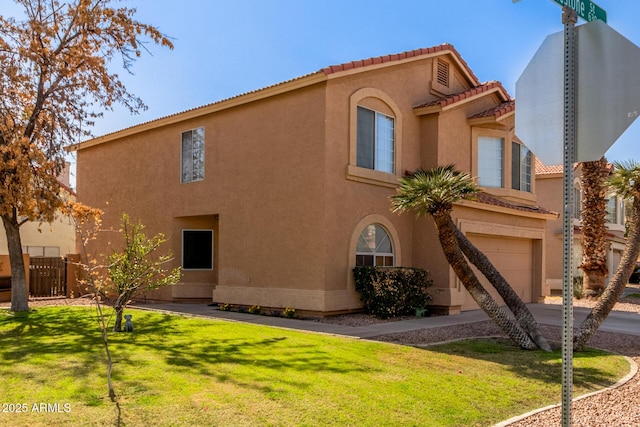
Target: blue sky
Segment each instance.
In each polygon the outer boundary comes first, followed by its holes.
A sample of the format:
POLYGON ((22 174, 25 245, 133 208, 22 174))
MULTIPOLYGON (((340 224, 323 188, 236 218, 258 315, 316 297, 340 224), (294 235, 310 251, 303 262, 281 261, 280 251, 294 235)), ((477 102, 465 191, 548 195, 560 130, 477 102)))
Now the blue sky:
MULTIPOLYGON (((97 136, 161 117, 210 103, 320 70, 326 66, 447 43, 452 43, 481 81, 499 80, 514 98, 515 82, 546 36, 562 30, 561 7, 551 0, 522 0, 515 4, 510 0, 232 0, 129 0, 122 3, 137 8, 139 20, 156 26, 173 40, 175 47, 173 51, 154 46, 150 47, 153 56, 146 55, 133 66, 134 76, 118 70, 130 91, 142 98, 149 108, 135 117, 121 109, 108 113, 96 123, 93 132, 97 136)), ((607 11, 607 23, 635 44, 640 46, 640 0, 597 0, 598 5, 607 11)), ((637 121, 606 154, 609 160, 640 159, 640 125, 637 121)), ((0 13, 10 17, 14 6, 0 0, 0 13)))

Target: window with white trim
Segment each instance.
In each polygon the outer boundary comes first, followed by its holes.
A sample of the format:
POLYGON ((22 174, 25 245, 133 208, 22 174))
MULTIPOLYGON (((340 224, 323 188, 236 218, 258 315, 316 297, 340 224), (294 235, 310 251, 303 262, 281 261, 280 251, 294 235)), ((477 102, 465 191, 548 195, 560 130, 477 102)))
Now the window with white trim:
POLYGON ((394 118, 378 112, 359 106, 357 106, 357 166, 369 169, 390 173, 395 173, 395 122, 394 118))
POLYGON ((517 143, 518 142, 512 142, 512 189, 529 192, 531 192, 532 159, 531 151, 527 147, 517 143))
POLYGON ((213 270, 213 230, 207 229, 186 229, 182 231, 182 268, 185 270, 213 270))
POLYGON ((394 266, 394 259, 393 246, 388 232, 379 224, 370 224, 364 228, 359 237, 356 252, 356 266, 394 266))
POLYGON ((495 187, 499 188, 503 187, 503 141, 501 138, 489 137, 478 137, 478 184, 483 187, 495 187))
POLYGON ((181 133, 181 182, 185 183, 188 182, 200 181, 204 179, 205 152, 205 136, 204 127, 201 127, 181 133))

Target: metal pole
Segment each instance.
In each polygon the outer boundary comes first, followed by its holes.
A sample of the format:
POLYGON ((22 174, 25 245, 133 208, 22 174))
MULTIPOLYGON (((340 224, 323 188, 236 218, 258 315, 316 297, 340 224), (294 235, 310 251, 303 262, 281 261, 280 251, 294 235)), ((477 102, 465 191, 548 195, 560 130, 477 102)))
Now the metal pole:
POLYGON ((562 427, 571 427, 571 413, 573 370, 573 283, 572 256, 574 196, 573 188, 574 172, 573 166, 576 159, 576 77, 577 38, 575 26, 578 18, 576 11, 567 6, 563 7, 564 41, 564 161, 563 188, 564 211, 563 220, 563 326, 562 349, 562 427))

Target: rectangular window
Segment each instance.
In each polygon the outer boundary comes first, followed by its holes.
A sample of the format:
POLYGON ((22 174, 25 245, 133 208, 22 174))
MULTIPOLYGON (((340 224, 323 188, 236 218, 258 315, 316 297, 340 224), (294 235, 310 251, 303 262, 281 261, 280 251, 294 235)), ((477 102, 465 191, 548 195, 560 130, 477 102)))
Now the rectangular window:
POLYGON ((515 142, 512 142, 512 189, 529 192, 531 192, 531 181, 532 159, 530 150, 526 147, 515 142))
POLYGON ((207 270, 213 269, 213 230, 183 230, 182 255, 182 268, 186 270, 192 269, 207 270))
POLYGON ((205 159, 204 152, 205 148, 204 127, 200 127, 189 131, 183 132, 181 142, 181 182, 187 182, 200 181, 204 179, 204 167, 205 159))
POLYGON ((503 187, 503 142, 501 138, 479 137, 478 140, 478 184, 483 187, 503 187))
POLYGON ((395 135, 395 123, 394 118, 385 115, 362 107, 357 107, 357 166, 389 173, 394 173, 394 165, 395 145, 394 141, 395 135))
POLYGON ((579 220, 581 219, 582 205, 582 195, 581 191, 579 187, 574 187, 573 191, 574 191, 573 217, 574 218, 579 220))
POLYGON ((608 199, 606 210, 607 213, 606 218, 606 222, 612 224, 617 224, 617 200, 615 196, 612 196, 612 197, 608 199))

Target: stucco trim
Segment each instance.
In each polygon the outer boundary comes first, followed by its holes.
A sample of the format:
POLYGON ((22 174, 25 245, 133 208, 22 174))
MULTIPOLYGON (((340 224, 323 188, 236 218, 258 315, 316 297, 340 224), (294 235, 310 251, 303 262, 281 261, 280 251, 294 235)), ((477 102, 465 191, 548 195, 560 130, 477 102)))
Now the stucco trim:
POLYGON ((358 294, 353 291, 345 290, 333 291, 278 288, 262 288, 242 286, 218 286, 213 290, 212 297, 214 302, 222 303, 248 305, 258 305, 264 307, 280 308, 291 307, 297 310, 305 310, 317 312, 326 312, 350 310, 356 309, 361 305, 358 294))
POLYGON ((465 235, 469 233, 506 237, 538 240, 542 240, 545 234, 545 230, 541 228, 537 228, 516 226, 512 226, 496 223, 492 223, 463 219, 459 219, 458 224, 460 229, 465 235))

